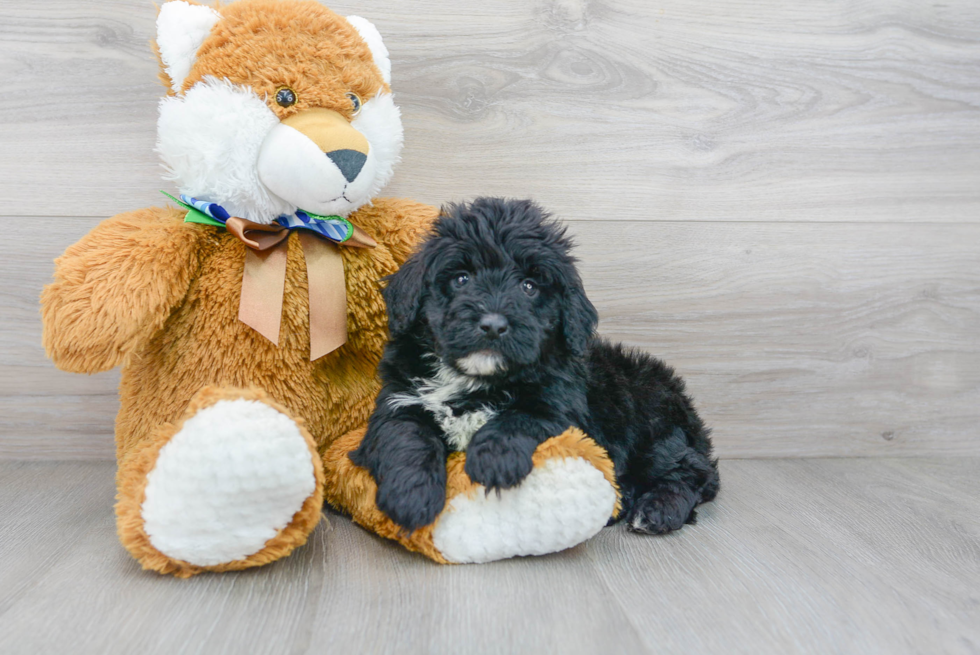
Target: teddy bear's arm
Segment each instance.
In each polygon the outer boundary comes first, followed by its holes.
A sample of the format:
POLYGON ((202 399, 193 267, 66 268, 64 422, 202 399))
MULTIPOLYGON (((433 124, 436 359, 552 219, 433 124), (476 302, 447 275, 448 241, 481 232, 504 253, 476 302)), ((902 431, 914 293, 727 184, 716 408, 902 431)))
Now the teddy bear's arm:
POLYGON ((379 241, 387 246, 397 264, 401 265, 408 257, 422 240, 439 214, 437 207, 407 199, 379 198, 373 201, 371 205, 360 209, 352 219, 369 232, 379 241))
POLYGON ((119 365, 140 341, 161 327, 177 303, 184 297, 199 266, 197 247, 203 231, 182 222, 182 213, 169 209, 149 208, 115 216, 104 221, 55 260, 54 282, 44 288, 41 297, 43 343, 48 355, 58 367, 68 371, 90 373, 107 370, 119 365))

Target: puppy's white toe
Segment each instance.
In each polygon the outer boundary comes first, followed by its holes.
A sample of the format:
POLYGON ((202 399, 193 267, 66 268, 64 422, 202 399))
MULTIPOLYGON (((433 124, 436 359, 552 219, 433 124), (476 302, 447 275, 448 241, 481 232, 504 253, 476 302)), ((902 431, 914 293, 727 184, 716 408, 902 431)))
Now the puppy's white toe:
POLYGON ((161 450, 154 468, 149 474, 141 510, 146 532, 153 546, 167 556, 201 566, 211 566, 242 559, 257 552, 283 528, 287 526, 308 497, 314 493, 316 482, 310 449, 295 421, 258 400, 221 400, 192 416, 161 450))
POLYGON ((447 560, 456 563, 482 563, 516 556, 545 554, 570 548, 593 536, 605 526, 613 511, 617 492, 600 471, 582 458, 552 459, 536 469, 517 487, 488 495, 481 485, 473 495, 460 494, 452 500, 434 528, 433 543, 447 560))

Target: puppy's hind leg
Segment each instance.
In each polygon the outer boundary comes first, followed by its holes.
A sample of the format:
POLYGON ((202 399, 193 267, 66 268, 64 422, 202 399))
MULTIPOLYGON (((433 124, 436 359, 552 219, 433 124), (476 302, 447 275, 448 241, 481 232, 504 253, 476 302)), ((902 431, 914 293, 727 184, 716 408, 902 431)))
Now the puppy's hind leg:
POLYGON ((633 498, 625 516, 628 529, 635 532, 647 534, 663 534, 679 529, 688 523, 694 523, 696 519, 696 505, 713 500, 719 488, 719 479, 716 464, 703 454, 688 446, 684 433, 680 428, 675 428, 670 437, 658 446, 656 456, 645 463, 660 469, 655 475, 648 469, 641 473, 643 480, 636 480, 637 471, 631 471, 624 483, 635 488, 630 490, 633 498))

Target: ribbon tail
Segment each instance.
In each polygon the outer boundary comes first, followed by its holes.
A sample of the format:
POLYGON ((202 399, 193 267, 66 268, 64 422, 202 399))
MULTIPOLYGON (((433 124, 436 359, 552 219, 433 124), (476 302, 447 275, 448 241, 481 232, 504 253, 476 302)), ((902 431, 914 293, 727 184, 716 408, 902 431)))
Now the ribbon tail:
POLYGON ((312 235, 303 233, 299 235, 306 263, 309 295, 310 343, 310 360, 313 361, 341 347, 347 340, 347 309, 346 286, 343 259, 337 246, 312 235))
POLYGON ((287 242, 283 241, 268 250, 260 251, 246 248, 240 300, 239 320, 251 327, 274 344, 278 345, 281 323, 285 279, 288 253, 287 242))
POLYGON ((345 246, 359 247, 364 248, 375 248, 378 244, 374 239, 360 228, 353 224, 352 228, 353 228, 351 236, 348 240, 344 242, 345 246))

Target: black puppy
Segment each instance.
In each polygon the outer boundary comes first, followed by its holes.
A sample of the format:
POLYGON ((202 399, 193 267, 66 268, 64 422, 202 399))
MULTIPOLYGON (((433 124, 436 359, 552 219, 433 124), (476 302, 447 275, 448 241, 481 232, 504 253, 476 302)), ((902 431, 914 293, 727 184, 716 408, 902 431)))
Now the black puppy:
POLYGON ((434 226, 434 235, 389 279, 384 295, 388 307, 390 336, 379 370, 384 385, 361 446, 349 455, 355 464, 367 468, 378 483, 377 506, 406 531, 431 523, 445 506, 446 458, 451 450, 466 450, 465 473, 489 491, 517 486, 532 470, 532 454, 540 443, 576 425, 607 450, 613 462, 628 526, 636 532, 666 533, 694 520, 696 505, 714 499, 720 484, 707 430, 684 391, 684 382, 660 360, 601 340, 593 334, 599 317, 585 293, 570 253, 572 244, 562 228, 532 202, 481 197, 470 204, 447 205, 434 226))

